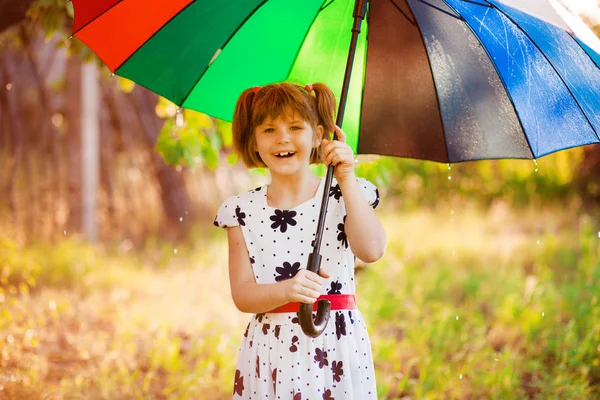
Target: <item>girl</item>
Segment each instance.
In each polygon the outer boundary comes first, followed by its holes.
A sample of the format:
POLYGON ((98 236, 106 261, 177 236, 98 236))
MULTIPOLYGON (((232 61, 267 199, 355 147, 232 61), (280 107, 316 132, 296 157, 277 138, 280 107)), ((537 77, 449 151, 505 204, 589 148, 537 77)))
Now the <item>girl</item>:
POLYGON ((375 377, 369 338, 365 324, 355 305, 354 267, 355 255, 365 262, 374 262, 383 256, 387 237, 373 210, 379 202, 378 191, 372 183, 354 176, 354 154, 345 141, 345 133, 334 124, 335 96, 325 84, 303 85, 281 83, 245 90, 238 99, 233 120, 234 147, 248 168, 267 167, 271 177, 270 184, 226 199, 219 209, 215 221, 215 226, 227 228, 229 247, 229 273, 233 301, 240 311, 254 314, 244 334, 239 354, 233 390, 234 399, 272 399, 299 400, 312 399, 363 400, 376 399, 375 377), (314 176, 309 166, 319 162, 336 165, 321 250, 322 266, 318 275, 304 268, 315 233, 325 179, 314 176), (313 304, 323 293, 332 303, 330 320, 323 334, 313 339, 303 333, 298 321, 298 302, 313 304), (332 131, 337 133, 337 141, 328 140, 332 131))

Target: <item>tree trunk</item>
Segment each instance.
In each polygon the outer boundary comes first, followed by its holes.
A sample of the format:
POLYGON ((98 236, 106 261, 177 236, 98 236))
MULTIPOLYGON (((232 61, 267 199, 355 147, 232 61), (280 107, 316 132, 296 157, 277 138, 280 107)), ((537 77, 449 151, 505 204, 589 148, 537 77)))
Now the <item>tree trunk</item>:
POLYGON ((0 33, 14 25, 19 23, 25 19, 26 13, 29 7, 35 0, 0 0, 0 33))
POLYGON ((185 182, 183 176, 173 168, 165 164, 164 160, 157 153, 154 149, 155 143, 162 125, 162 120, 156 115, 155 110, 157 96, 145 89, 138 86, 133 90, 132 95, 137 113, 143 126, 142 130, 144 141, 151 156, 152 162, 156 172, 156 176, 160 185, 160 195, 169 230, 183 233, 189 226, 194 217, 190 204, 190 200, 185 186, 185 182))
POLYGON ((67 162, 68 166, 67 171, 67 198, 68 206, 67 229, 68 233, 80 233, 82 226, 82 217, 83 209, 82 205, 81 146, 81 113, 82 109, 81 104, 82 99, 81 92, 81 62, 75 57, 69 57, 67 62, 66 75, 66 101, 67 105, 66 112, 67 129, 63 139, 63 153, 68 155, 67 162))

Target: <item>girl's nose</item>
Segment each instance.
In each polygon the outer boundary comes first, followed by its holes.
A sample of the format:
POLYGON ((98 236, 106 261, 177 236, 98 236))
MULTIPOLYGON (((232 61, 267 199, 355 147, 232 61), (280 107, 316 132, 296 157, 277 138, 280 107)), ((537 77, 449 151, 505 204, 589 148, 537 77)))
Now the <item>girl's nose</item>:
POLYGON ((279 143, 288 143, 290 140, 290 133, 286 130, 288 129, 281 129, 279 133, 277 138, 279 143))

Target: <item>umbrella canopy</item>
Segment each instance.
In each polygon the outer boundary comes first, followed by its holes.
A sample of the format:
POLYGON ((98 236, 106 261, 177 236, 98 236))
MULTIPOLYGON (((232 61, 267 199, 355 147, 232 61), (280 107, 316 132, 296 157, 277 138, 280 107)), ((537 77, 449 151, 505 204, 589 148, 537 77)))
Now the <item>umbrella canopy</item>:
MULTIPOLYGON (((355 153, 391 155, 444 162, 505 158, 536 158, 561 149, 600 142, 600 55, 576 37, 548 0, 508 0, 372 0, 359 38, 343 128, 355 153)), ((226 2, 182 0, 73 0, 75 11, 74 34, 96 52, 111 71, 152 90, 184 108, 196 110, 224 120, 231 120, 236 98, 245 88, 286 80, 305 83, 326 82, 338 96, 341 92, 353 21, 354 0, 231 0, 226 2)))

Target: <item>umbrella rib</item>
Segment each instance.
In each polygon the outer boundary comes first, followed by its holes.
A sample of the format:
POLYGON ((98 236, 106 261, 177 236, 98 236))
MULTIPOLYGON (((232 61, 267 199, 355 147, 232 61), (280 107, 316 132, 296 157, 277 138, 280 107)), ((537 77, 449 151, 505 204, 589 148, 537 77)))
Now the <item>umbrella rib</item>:
POLYGON ((396 4, 394 0, 389 0, 392 5, 409 21, 412 25, 416 27, 417 26, 416 22, 412 19, 396 4))
POLYGON ((332 4, 335 0, 331 0, 328 2, 329 3, 323 4, 319 10, 319 12, 322 11, 332 4))
MULTIPOLYGON (((525 131, 522 120, 512 97, 499 71, 496 63, 486 47, 483 43, 480 38, 475 32, 473 28, 467 21, 463 19, 464 22, 480 45, 487 55, 491 63, 494 68, 499 79, 504 88, 504 92, 505 92, 513 108, 521 129, 529 148, 533 159, 536 159, 537 157, 533 152, 529 139, 525 131)), ((446 0, 442 0, 451 8, 454 9, 446 0)))
MULTIPOLYGON (((231 34, 219 49, 224 49, 230 41, 235 35, 245 24, 264 4, 268 2, 268 0, 264 0, 259 4, 257 5, 237 27, 231 34)), ((214 58, 211 63, 209 63, 198 77, 195 82, 190 88, 187 93, 183 98, 180 105, 182 107, 185 102, 192 92, 195 87, 206 72, 214 60, 214 58)))
POLYGON ((117 66, 116 66, 114 70, 115 74, 118 69, 119 69, 131 59, 144 45, 150 41, 160 32, 162 28, 169 24, 170 22, 187 9, 197 1, 193 0, 174 15, 167 21, 158 29, 156 29, 154 33, 147 39, 125 59, 117 66))
POLYGON ((471 0, 460 0, 463 2, 470 3, 476 5, 482 6, 483 7, 492 8, 492 5, 490 3, 484 4, 471 0))
MULTIPOLYGON (((92 23, 97 19, 99 18, 107 12, 112 9, 124 0, 118 0, 117 2, 96 16, 91 20, 87 23, 78 29, 74 32, 73 32, 72 36, 74 36, 83 29, 92 23)), ((71 4, 72 3, 74 8, 75 8, 74 4, 71 0, 71 4)))
MULTIPOLYGON (((423 36, 423 32, 417 23, 416 28, 418 29, 422 44, 426 54, 426 58, 429 65, 429 69, 433 83, 433 87, 435 94, 437 102, 437 108, 440 120, 442 127, 442 136, 444 140, 444 144, 446 152, 446 160, 450 163, 451 161, 449 157, 448 143, 447 143, 444 132, 444 121, 441 109, 440 99, 437 86, 436 85, 435 74, 434 76, 431 60, 427 53, 427 46, 425 40, 423 36)), ((414 11, 413 13, 409 1, 405 1, 407 5, 414 17, 414 11)))
POLYGON ((573 38, 573 39, 591 61, 600 69, 600 64, 595 61, 590 54, 586 51, 578 40, 574 37, 572 33, 568 32, 566 33, 573 38))
POLYGON ((330 2, 324 5, 316 12, 312 22, 309 24, 301 44, 300 45, 292 63, 290 63, 290 67, 287 72, 286 77, 290 77, 289 76, 295 65, 300 53, 301 48, 302 49, 310 31, 315 21, 319 15, 321 11, 322 11, 336 0, 331 0, 330 2))
POLYGON ((513 23, 531 42, 538 50, 555 72, 568 91, 575 102, 588 123, 600 141, 600 134, 596 130, 594 126, 581 106, 579 102, 567 84, 562 76, 548 57, 542 50, 529 34, 518 24, 505 12, 498 7, 494 6, 497 10, 513 23))
POLYGON ((415 0, 417 1, 428 6, 437 10, 449 16, 462 21, 464 19, 460 16, 457 16, 446 11, 436 6, 431 4, 428 2, 424 0, 415 0))

